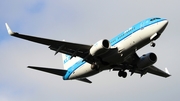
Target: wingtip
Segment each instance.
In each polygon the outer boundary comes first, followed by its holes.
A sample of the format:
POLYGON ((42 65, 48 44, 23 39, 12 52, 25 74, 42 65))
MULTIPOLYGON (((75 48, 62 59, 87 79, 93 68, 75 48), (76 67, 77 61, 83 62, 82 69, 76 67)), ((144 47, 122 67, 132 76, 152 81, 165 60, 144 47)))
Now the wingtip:
POLYGON ((170 77, 171 75, 168 70, 169 69, 165 68, 165 71, 170 77))
POLYGON ((5 25, 9 35, 13 35, 14 33, 10 28, 6 22, 5 25))

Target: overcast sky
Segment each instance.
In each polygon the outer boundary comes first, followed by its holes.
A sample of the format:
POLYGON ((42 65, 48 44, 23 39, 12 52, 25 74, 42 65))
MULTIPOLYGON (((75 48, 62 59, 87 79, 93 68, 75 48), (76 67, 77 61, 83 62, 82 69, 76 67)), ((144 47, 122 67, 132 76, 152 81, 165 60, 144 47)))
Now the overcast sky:
POLYGON ((50 0, 1 0, 0 7, 0 101, 121 101, 175 101, 179 100, 180 88, 180 63, 179 65, 180 49, 180 30, 179 25, 180 19, 179 8, 180 10, 179 0, 135 0, 137 1, 129 0, 60 0, 56 1, 50 0), (7 33, 4 23, 8 23, 12 30, 22 33, 59 40, 66 40, 72 42, 87 44, 91 45, 100 40, 101 39, 110 39, 135 24, 149 17, 160 17, 169 19, 169 23, 166 29, 160 38, 156 42, 156 47, 152 48, 148 45, 137 52, 140 56, 153 51, 158 56, 158 60, 156 66, 163 70, 167 67, 172 76, 168 78, 164 78, 148 74, 140 78, 140 75, 135 74, 131 77, 129 72, 126 79, 120 78, 117 76, 117 72, 113 72, 105 71, 99 74, 89 78, 94 83, 88 84, 77 81, 63 81, 61 77, 54 75, 25 68, 29 65, 33 65, 58 68, 63 68, 61 54, 54 56, 55 51, 52 51, 46 46, 30 42, 9 36, 7 33))

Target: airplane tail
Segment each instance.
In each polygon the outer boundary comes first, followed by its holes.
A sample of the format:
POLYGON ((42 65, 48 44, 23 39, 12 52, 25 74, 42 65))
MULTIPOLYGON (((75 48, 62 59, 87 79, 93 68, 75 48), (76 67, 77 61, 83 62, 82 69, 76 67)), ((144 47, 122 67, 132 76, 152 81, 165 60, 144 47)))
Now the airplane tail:
POLYGON ((64 69, 66 70, 72 66, 81 59, 79 58, 81 57, 72 57, 69 55, 62 53, 61 52, 63 61, 64 69))
POLYGON ((65 70, 66 70, 70 67, 68 66, 70 59, 71 61, 71 56, 66 54, 62 53, 63 65, 65 70))
MULTIPOLYGON (((72 57, 71 56, 67 54, 61 53, 62 54, 63 64, 64 69, 66 70, 71 66, 72 62, 70 64, 70 61, 72 57)), ((65 41, 64 39, 63 41, 65 41)))

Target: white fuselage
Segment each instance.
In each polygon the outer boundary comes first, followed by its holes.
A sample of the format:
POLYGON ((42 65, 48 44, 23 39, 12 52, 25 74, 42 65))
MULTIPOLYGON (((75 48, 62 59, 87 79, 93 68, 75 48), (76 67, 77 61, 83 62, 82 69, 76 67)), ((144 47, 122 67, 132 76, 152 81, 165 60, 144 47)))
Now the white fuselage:
MULTIPOLYGON (((111 46, 113 48, 117 48, 118 50, 118 54, 114 54, 107 56, 104 60, 114 63, 119 62, 117 63, 122 63, 126 58, 129 55, 134 52, 146 45, 156 39, 152 39, 157 36, 158 37, 159 37, 161 33, 158 32, 166 25, 168 21, 166 20, 164 20, 162 21, 148 25, 144 26, 146 22, 142 22, 141 26, 138 26, 136 25, 130 28, 124 32, 122 33, 127 34, 129 33, 127 32, 132 30, 132 29, 136 30, 136 31, 132 33, 127 37, 111 46), (135 28, 136 27, 138 28, 135 28)), ((83 64, 70 74, 68 78, 67 77, 63 80, 72 79, 82 78, 86 77, 91 76, 95 74, 99 73, 99 71, 93 70, 90 63, 86 62, 84 62, 83 64)), ((108 66, 103 66, 103 68, 99 67, 101 68, 101 72, 103 70, 109 69, 111 68, 107 65, 108 66)), ((77 57, 79 58, 75 60, 80 60, 81 58, 77 57)), ((80 63, 75 63, 78 64, 82 64, 80 63)), ((119 38, 115 39, 116 40, 119 38)))

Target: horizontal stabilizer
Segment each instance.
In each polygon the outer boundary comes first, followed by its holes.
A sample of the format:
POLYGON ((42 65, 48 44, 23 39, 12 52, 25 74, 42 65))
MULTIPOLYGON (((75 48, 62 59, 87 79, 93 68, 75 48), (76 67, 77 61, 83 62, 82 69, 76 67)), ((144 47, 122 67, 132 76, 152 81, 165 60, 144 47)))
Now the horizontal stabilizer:
POLYGON ((67 70, 57 69, 48 68, 40 67, 32 66, 28 66, 28 68, 35 69, 41 71, 47 72, 53 74, 61 76, 64 76, 66 74, 67 70))
POLYGON ((93 83, 91 81, 86 78, 82 78, 84 79, 77 79, 77 80, 88 83, 93 83))

